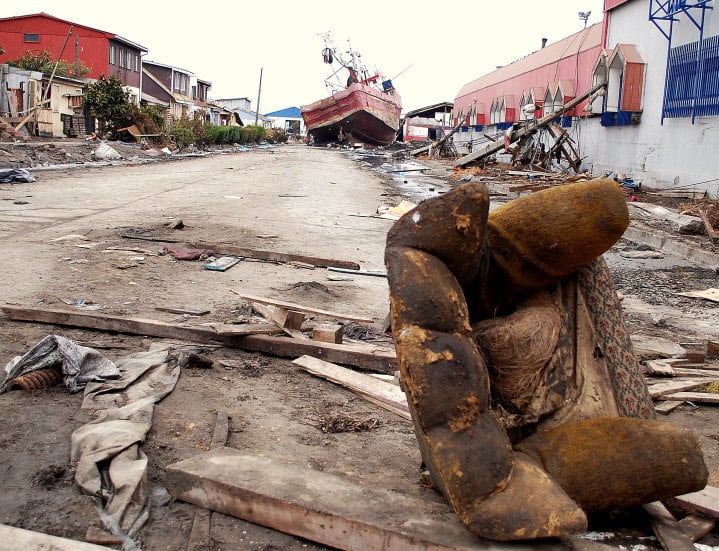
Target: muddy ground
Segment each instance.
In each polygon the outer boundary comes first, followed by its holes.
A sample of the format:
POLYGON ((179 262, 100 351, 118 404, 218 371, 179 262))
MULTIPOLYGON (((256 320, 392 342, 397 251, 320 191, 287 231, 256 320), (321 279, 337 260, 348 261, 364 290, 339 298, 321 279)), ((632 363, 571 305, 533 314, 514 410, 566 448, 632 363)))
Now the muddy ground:
MULTIPOLYGON (((372 170, 367 155, 397 163, 403 152, 352 152, 292 145, 183 158, 179 163, 133 146, 113 144, 126 160, 101 166, 90 163, 95 144, 69 141, 60 143, 0 145, 0 167, 44 167, 33 183, 0 184, 1 304, 70 309, 190 324, 262 320, 237 294, 259 295, 375 320, 372 324, 343 323, 350 340, 388 346, 381 329, 388 310, 386 279, 359 275, 339 281, 325 270, 299 265, 243 261, 224 273, 205 270, 201 260, 181 261, 159 251, 168 242, 207 242, 359 262, 362 270, 382 270, 384 238, 393 221, 374 217, 378 206, 429 196, 458 185, 448 162, 428 162, 425 179, 372 170), (191 316, 157 311, 158 306, 211 311, 207 315, 191 316)), ((441 503, 441 499, 419 476, 420 457, 410 423, 328 382, 310 376, 287 359, 230 348, 212 348, 212 368, 184 370, 176 389, 156 407, 151 430, 143 447, 149 458, 152 512, 139 540, 144 550, 186 549, 197 507, 170 498, 163 486, 166 465, 208 450, 218 412, 226 412, 231 420, 227 446, 441 503)), ((70 434, 83 423, 79 410, 82 397, 59 386, 32 393, 13 391, 0 396, 0 474, 0 523, 83 541, 89 526, 99 523, 92 498, 78 492, 69 455, 70 434)), ((620 253, 642 247, 623 239, 607 256, 624 303, 631 332, 644 344, 637 350, 643 358, 658 357, 658 343, 680 356, 678 344, 719 338, 719 307, 714 302, 677 296, 676 291, 719 287, 716 265, 694 263, 674 254, 652 259, 627 258, 620 253)), ((114 361, 167 340, 0 319, 0 366, 50 334, 60 334, 97 349, 114 361)), ((204 548, 216 550, 312 550, 323 546, 213 512, 210 537, 204 548)), ((718 406, 685 404, 666 417, 698 433, 710 471, 710 484, 719 485, 718 406)), ((640 514, 594 518, 592 528, 606 534, 610 544, 660 549, 640 514)), ((706 236, 687 237, 687 246, 714 250, 706 236)), ((719 545, 716 531, 701 542, 719 545)), ((315 315, 302 328, 327 320, 315 315)))

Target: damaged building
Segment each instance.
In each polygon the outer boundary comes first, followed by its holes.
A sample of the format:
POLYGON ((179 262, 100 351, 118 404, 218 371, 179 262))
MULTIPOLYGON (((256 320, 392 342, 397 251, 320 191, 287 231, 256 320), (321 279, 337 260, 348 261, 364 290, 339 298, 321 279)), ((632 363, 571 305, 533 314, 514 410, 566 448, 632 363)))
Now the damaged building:
MULTIPOLYGON (((552 44, 544 40, 537 51, 467 83, 459 92, 454 102, 453 123, 459 127, 452 138, 459 154, 468 154, 519 125, 550 115, 599 84, 606 84, 570 110, 560 114, 549 128, 554 128, 555 136, 539 133, 535 158, 547 152, 559 134, 566 135, 581 154, 581 168, 596 174, 625 174, 656 188, 692 187, 706 192, 709 197, 717 198, 717 184, 715 152, 719 139, 715 116, 719 115, 719 20, 713 10, 711 0, 667 2, 656 0, 604 0, 604 20, 552 44)), ((567 166, 558 155, 555 163, 567 166)))

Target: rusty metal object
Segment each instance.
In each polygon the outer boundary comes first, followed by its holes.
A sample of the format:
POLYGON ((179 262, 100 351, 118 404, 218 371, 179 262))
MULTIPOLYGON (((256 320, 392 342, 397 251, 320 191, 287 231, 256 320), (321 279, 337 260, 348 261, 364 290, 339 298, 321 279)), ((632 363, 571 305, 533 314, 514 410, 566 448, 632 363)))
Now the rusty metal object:
POLYGON ((32 392, 49 388, 58 384, 62 381, 62 374, 60 370, 56 368, 46 368, 29 372, 15 378, 9 382, 8 390, 23 390, 27 392, 32 392))

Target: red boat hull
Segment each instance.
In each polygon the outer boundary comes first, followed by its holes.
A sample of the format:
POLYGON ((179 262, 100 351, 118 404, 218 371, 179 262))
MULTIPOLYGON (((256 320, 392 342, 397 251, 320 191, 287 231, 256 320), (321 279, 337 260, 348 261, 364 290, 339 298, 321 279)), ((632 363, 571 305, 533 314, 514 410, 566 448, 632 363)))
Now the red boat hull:
POLYGON ((388 145, 394 142, 398 131, 401 108, 401 100, 398 95, 385 93, 373 87, 355 82, 336 94, 301 107, 301 113, 309 134, 316 142, 341 141, 351 138, 360 142, 382 145, 388 145))

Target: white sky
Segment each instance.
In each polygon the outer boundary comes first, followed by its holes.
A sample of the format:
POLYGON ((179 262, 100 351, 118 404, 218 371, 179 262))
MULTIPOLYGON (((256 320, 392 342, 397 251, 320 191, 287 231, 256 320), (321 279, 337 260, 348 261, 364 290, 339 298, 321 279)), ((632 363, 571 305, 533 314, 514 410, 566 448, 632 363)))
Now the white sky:
POLYGON ((452 2, 393 0, 342 0, 334 1, 298 0, 270 0, 197 2, 152 0, 111 2, 99 0, 1 0, 0 18, 43 12, 62 19, 116 34, 148 48, 146 59, 185 69, 212 83, 210 98, 249 97, 255 110, 262 67, 261 113, 307 104, 327 95, 324 80, 332 71, 322 62, 321 51, 324 46, 320 34, 330 30, 339 49, 346 47, 348 38, 354 50, 361 52, 368 69, 378 68, 393 81, 403 101, 403 112, 445 101, 453 101, 462 86, 499 66, 507 64, 538 49, 544 36, 552 43, 583 28, 578 11, 591 11, 588 25, 601 21, 603 0, 460 0, 452 2))

